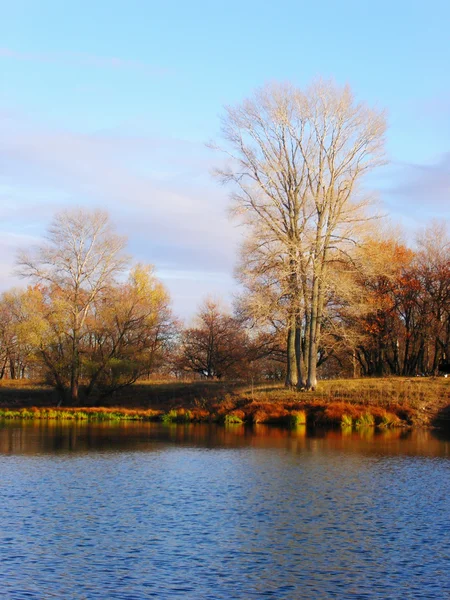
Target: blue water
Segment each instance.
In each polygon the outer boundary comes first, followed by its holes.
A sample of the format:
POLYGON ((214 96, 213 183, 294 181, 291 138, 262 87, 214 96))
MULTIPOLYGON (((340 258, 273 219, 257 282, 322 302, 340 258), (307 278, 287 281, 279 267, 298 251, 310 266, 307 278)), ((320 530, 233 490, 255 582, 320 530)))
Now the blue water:
POLYGON ((121 426, 56 426, 11 423, 0 425, 0 597, 13 599, 44 598, 84 599, 205 598, 450 598, 450 441, 427 432, 342 435, 339 431, 314 436, 304 430, 293 432, 260 426, 251 431, 240 426, 227 429, 209 426, 173 426, 128 424, 121 426))

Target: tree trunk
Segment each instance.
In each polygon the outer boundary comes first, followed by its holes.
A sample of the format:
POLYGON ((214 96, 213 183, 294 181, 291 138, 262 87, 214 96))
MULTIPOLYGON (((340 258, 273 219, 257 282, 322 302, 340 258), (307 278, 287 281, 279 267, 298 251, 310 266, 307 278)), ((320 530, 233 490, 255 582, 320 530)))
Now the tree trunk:
POLYGON ((7 364, 8 358, 6 357, 1 369, 0 375, 0 379, 2 379, 4 378, 7 364))
POLYGON ((409 374, 410 368, 410 334, 409 329, 407 324, 405 334, 405 344, 403 362, 403 371, 402 373, 404 376, 409 374))
POLYGON ((70 390, 70 394, 71 402, 75 403, 78 401, 79 383, 79 353, 77 340, 74 335, 72 346, 72 358, 71 373, 70 390))
POLYGON ((77 379, 75 379, 75 380, 71 382, 71 391, 70 389, 71 395, 71 402, 75 404, 78 400, 79 390, 79 383, 77 379))
POLYGON ((318 348, 317 331, 318 310, 319 294, 319 281, 317 276, 315 276, 313 282, 313 288, 311 300, 310 336, 309 343, 308 368, 308 374, 306 386, 307 390, 314 390, 317 385, 317 352, 318 348))
POLYGON ((306 383, 304 373, 304 366, 302 352, 302 332, 301 325, 297 320, 295 332, 295 349, 296 355, 297 377, 297 387, 300 389, 305 389, 306 383))
POLYGON ((10 379, 14 380, 16 379, 16 375, 15 362, 11 357, 9 361, 10 375, 10 379))
POLYGON ((290 317, 290 325, 288 330, 287 343, 287 369, 285 385, 286 387, 291 388, 296 387, 298 382, 297 370, 296 349, 296 338, 295 317, 290 317))
POLYGON ((436 337, 435 340, 433 361, 431 371, 434 375, 438 375, 438 368, 440 360, 441 346, 439 342, 439 338, 436 337))

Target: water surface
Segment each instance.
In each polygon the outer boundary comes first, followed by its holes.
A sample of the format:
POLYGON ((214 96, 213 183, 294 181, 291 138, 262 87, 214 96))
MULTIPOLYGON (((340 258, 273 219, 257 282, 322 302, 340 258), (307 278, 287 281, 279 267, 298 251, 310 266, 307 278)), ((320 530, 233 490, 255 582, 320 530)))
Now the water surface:
POLYGON ((262 426, 256 428, 123 423, 116 425, 72 425, 12 422, 0 424, 0 594, 6 598, 128 599, 161 598, 450 598, 449 574, 450 558, 450 438, 429 432, 370 431, 359 433, 292 431, 262 426))

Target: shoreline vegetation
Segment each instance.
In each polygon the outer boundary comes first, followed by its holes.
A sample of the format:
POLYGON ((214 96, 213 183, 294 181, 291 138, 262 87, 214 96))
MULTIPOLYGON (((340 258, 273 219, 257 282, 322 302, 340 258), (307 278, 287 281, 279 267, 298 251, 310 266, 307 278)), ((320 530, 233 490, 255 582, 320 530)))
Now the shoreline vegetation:
POLYGON ((39 382, 6 380, 0 382, 0 419, 51 420, 88 422, 113 421, 153 421, 165 423, 220 423, 225 425, 270 424, 291 427, 303 426, 340 427, 347 429, 438 427, 450 427, 450 379, 444 378, 398 378, 325 380, 321 382, 317 390, 301 393, 285 389, 279 384, 259 384, 251 385, 233 382, 193 382, 141 381, 109 398, 92 398, 87 405, 80 396, 79 403, 57 408, 53 389, 39 382))

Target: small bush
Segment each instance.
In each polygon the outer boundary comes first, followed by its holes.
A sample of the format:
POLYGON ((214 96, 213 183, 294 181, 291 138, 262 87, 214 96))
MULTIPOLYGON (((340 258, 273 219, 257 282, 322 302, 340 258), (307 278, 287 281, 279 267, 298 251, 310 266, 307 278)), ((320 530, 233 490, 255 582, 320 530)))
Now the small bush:
POLYGON ((225 425, 236 424, 243 424, 243 419, 241 415, 239 413, 242 411, 234 411, 224 416, 223 421, 225 425))
POLYGON ((290 413, 281 406, 268 404, 260 404, 262 405, 251 406, 249 414, 249 420, 256 424, 290 424, 290 413))
POLYGON ((353 418, 349 415, 344 413, 342 416, 341 423, 341 427, 346 428, 352 428, 353 426, 353 418))
POLYGON ((306 414, 307 413, 303 410, 299 410, 295 411, 292 411, 288 418, 288 422, 291 427, 295 427, 305 425, 307 421, 306 414))
POLYGON ((208 410, 199 408, 194 408, 190 411, 191 413, 191 419, 192 421, 201 422, 207 422, 211 420, 211 414, 208 410))
POLYGON ((187 423, 193 420, 191 411, 186 409, 172 409, 167 413, 162 414, 161 419, 162 423, 187 423))
POLYGON ((381 428, 387 428, 399 426, 401 423, 401 421, 398 416, 392 413, 390 413, 386 412, 382 417, 381 421, 378 426, 381 428))
POLYGON ((192 420, 192 414, 190 410, 185 409, 181 408, 176 411, 177 415, 176 420, 178 422, 191 422, 192 420))
POLYGON ((177 418, 177 411, 173 409, 172 409, 167 413, 165 413, 161 415, 161 421, 164 423, 168 423, 175 422, 177 418))
POLYGON ((371 413, 367 412, 365 412, 357 419, 356 424, 355 424, 357 429, 369 427, 373 427, 375 425, 375 421, 374 417, 371 413))

